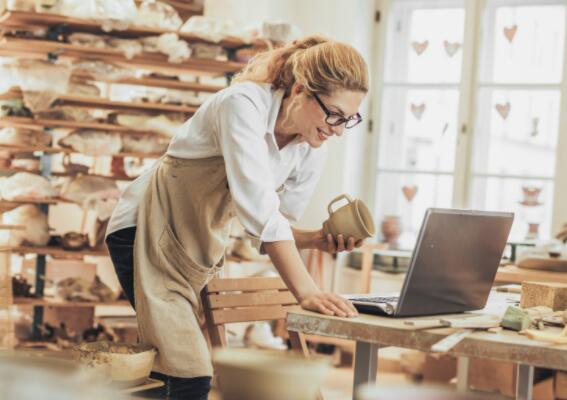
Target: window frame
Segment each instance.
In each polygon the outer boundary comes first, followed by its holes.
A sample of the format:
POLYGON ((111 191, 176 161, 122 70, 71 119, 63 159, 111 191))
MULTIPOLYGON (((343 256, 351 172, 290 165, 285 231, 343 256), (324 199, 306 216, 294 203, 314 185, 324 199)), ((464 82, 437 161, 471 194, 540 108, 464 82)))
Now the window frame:
MULTIPOLYGON (((503 6, 542 5, 563 5, 567 7, 567 0, 537 0, 537 4, 532 0, 464 0, 465 23, 462 49, 463 53, 461 79, 458 85, 459 95, 459 103, 457 121, 458 130, 455 151, 455 162, 452 174, 453 180, 453 191, 452 206, 456 208, 469 208, 474 177, 481 176, 473 172, 473 156, 475 132, 480 128, 476 126, 477 100, 481 89, 487 82, 480 82, 478 78, 480 74, 480 61, 489 49, 482 49, 484 36, 491 37, 492 31, 488 31, 486 26, 493 18, 496 8, 503 6)), ((376 208, 376 192, 379 174, 383 172, 397 172, 386 168, 379 168, 379 155, 382 103, 385 89, 392 86, 392 82, 386 82, 386 64, 388 26, 393 2, 408 4, 408 7, 418 5, 422 8, 435 8, 455 3, 449 0, 429 0, 426 7, 423 0, 376 0, 376 11, 380 13, 380 22, 375 24, 372 68, 374 72, 373 95, 371 101, 371 119, 373 120, 372 145, 370 160, 372 171, 368 185, 367 200, 376 208)), ((560 85, 552 84, 551 86, 560 88, 559 119, 559 129, 556 147, 556 163, 553 180, 554 184, 551 232, 544 232, 551 237, 567 220, 567 100, 567 38, 564 41, 564 61, 560 85)), ((550 85, 540 84, 528 84, 533 89, 544 88, 550 85)), ((431 171, 436 175, 447 175, 447 172, 431 171)), ((565 23, 567 28, 567 9, 565 15, 565 23)), ((401 168, 400 172, 412 173, 401 168)), ((421 85, 409 84, 414 88, 421 85)), ((432 84, 437 87, 443 84, 432 84)))

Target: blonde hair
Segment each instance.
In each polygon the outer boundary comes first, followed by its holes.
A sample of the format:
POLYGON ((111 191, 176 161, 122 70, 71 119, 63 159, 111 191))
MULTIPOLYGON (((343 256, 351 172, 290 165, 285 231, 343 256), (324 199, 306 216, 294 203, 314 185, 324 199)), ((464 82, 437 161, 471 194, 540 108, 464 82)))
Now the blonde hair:
POLYGON ((294 83, 302 84, 309 92, 328 94, 340 89, 368 93, 368 71, 366 63, 360 53, 351 46, 316 35, 311 35, 294 41, 282 47, 270 50, 259 54, 238 74, 233 79, 234 83, 249 81, 260 83, 270 83, 277 89, 284 89, 288 95, 294 83))

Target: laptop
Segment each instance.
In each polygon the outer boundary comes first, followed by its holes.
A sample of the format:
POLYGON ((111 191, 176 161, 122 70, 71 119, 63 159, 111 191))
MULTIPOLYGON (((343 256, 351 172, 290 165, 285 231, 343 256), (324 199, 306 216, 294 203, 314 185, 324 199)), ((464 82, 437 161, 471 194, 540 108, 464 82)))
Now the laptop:
POLYGON ((354 295, 347 295, 359 312, 398 317, 457 313, 481 309, 485 307, 511 228, 514 217, 512 213, 430 208, 426 211, 401 292, 392 296, 380 296, 376 294, 354 295))

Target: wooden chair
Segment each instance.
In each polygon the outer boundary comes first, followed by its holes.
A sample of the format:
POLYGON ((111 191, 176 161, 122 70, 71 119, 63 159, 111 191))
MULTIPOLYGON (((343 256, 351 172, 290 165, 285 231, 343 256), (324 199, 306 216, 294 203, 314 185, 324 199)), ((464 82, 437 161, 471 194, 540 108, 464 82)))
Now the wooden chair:
MULTIPOLYGON (((225 324, 230 323, 277 320, 285 319, 288 311, 299 308, 298 302, 286 286, 282 279, 278 277, 268 277, 266 278, 245 278, 225 279, 218 278, 210 281, 201 294, 207 332, 213 347, 223 347, 227 346, 225 324)), ((291 346, 293 351, 301 352, 307 359, 310 355, 304 335, 298 332, 288 331, 291 346)), ((322 400, 322 396, 320 392, 317 399, 322 400)))
MULTIPOLYGON (((222 346, 227 346, 225 324, 243 322, 265 321, 285 319, 288 311, 299 308, 297 301, 293 295, 287 288, 282 279, 278 277, 270 277, 266 278, 243 278, 213 279, 201 293, 207 331, 213 347, 222 346)), ((289 337, 293 349, 308 355, 306 343, 302 334, 289 331, 289 337)))

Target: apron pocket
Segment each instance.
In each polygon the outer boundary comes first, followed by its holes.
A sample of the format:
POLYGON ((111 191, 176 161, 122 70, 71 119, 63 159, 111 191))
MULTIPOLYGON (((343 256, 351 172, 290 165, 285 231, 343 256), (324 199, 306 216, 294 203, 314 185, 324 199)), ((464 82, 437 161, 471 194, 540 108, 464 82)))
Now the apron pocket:
MULTIPOLYGON (((164 268, 168 276, 165 282, 165 286, 169 289, 176 291, 183 288, 187 288, 188 283, 194 291, 197 296, 203 288, 219 269, 218 267, 208 267, 202 266, 193 261, 171 230, 169 226, 166 225, 160 237, 159 244, 162 253, 160 262, 164 268)), ((180 293, 186 293, 183 289, 180 293)))

